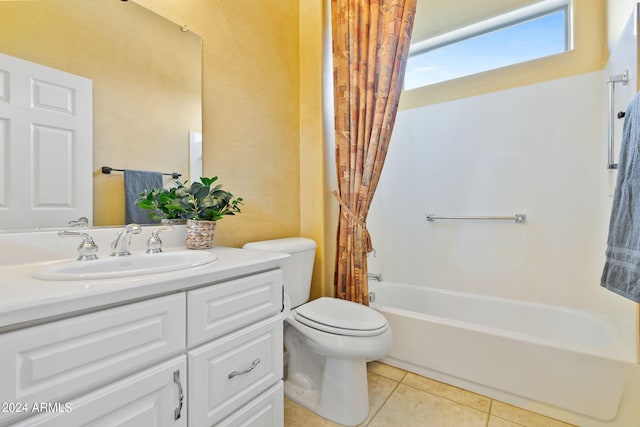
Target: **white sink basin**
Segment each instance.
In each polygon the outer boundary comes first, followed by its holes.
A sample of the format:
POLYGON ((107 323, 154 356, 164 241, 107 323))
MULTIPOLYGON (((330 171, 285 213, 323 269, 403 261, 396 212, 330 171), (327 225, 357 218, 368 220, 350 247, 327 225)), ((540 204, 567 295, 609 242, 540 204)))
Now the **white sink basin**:
POLYGON ((45 280, 83 280, 115 278, 174 271, 204 265, 214 261, 218 258, 212 253, 207 251, 179 250, 152 254, 134 254, 127 256, 113 257, 109 256, 90 261, 65 261, 47 265, 31 273, 34 278, 45 280))

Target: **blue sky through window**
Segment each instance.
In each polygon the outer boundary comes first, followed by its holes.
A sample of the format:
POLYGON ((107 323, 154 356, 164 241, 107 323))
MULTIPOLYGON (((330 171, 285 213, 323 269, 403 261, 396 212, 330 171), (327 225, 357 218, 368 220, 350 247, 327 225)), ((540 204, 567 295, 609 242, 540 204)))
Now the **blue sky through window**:
POLYGON ((560 10, 555 12, 450 44, 410 56, 407 65, 405 77, 405 89, 411 89, 461 77, 566 51, 565 10, 560 10))

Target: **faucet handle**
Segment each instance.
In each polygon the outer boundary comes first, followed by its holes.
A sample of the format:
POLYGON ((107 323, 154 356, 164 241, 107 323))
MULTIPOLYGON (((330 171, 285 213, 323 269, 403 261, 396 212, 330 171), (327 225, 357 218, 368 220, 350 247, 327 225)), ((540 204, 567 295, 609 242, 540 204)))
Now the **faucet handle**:
POLYGON ((93 239, 89 234, 82 232, 76 232, 61 230, 57 233, 59 237, 79 236, 83 239, 81 243, 78 247, 78 255, 77 260, 82 261, 94 260, 98 259, 97 253, 98 251, 98 247, 95 243, 93 239))
POLYGON ((147 241, 147 248, 146 253, 158 253, 162 252, 162 242, 159 236, 159 232, 166 230, 173 230, 173 225, 167 225, 165 226, 157 227, 152 231, 151 235, 147 241))
POLYGON ((71 227, 88 227, 88 225, 89 221, 87 217, 82 216, 76 220, 72 220, 67 223, 71 227))

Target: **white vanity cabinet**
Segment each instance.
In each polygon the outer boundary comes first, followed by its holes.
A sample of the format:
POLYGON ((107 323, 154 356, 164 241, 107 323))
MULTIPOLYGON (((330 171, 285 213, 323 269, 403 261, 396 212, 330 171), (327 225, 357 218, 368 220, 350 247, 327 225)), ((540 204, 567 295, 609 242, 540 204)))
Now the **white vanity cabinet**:
POLYGON ((282 427, 283 420, 282 347, 282 270, 272 269, 197 287, 175 291, 168 295, 148 298, 144 300, 7 332, 0 334, 0 404, 13 404, 0 409, 0 426, 49 426, 68 427, 89 425, 150 427, 155 426, 206 427, 214 425, 231 426, 282 427))
POLYGON ((282 388, 283 364, 282 271, 274 270, 187 292, 189 350, 188 354, 189 378, 189 426, 200 427, 222 424, 231 426, 240 425, 283 426, 283 397, 282 388), (251 404, 254 399, 265 401, 260 408, 254 408, 251 404), (251 424, 241 420, 246 417, 250 419, 261 420, 259 424, 251 424), (271 390, 274 386, 279 387, 280 392, 271 390), (250 417, 252 411, 257 413, 250 417))
POLYGON ((186 359, 184 355, 165 362, 87 394, 71 400, 62 405, 55 411, 33 416, 18 422, 14 427, 42 427, 97 426, 122 427, 126 426, 135 427, 187 427, 187 412, 184 404, 186 398, 182 384, 186 384, 186 359))
POLYGON ((184 352, 185 344, 185 297, 183 293, 179 293, 91 313, 10 332, 0 335, 0 405, 0 425, 10 425, 13 420, 24 416, 36 406, 57 402, 64 404, 83 393, 184 352))

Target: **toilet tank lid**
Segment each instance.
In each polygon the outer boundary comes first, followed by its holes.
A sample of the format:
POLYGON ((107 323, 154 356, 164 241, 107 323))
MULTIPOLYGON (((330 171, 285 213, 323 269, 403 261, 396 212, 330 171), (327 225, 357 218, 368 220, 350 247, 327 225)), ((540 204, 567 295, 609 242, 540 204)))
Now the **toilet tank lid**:
POLYGON ((293 253, 316 249, 316 242, 310 239, 299 237, 294 237, 290 238, 286 238, 269 240, 248 243, 243 246, 244 249, 248 249, 270 251, 284 253, 293 253))

